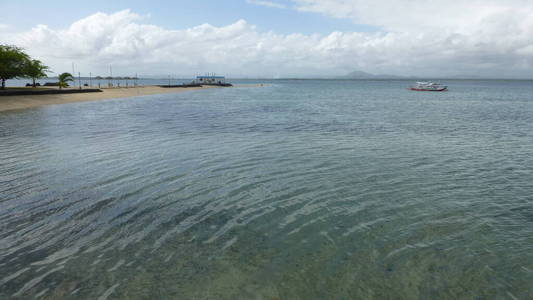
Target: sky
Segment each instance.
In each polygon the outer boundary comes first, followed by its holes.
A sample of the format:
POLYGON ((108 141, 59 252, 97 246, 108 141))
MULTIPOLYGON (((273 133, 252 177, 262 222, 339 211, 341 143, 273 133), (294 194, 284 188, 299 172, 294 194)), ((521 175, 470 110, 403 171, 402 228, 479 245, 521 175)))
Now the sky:
POLYGON ((0 43, 22 46, 29 54, 47 64, 56 73, 75 70, 85 76, 90 73, 108 76, 111 65, 114 75, 169 76, 184 77, 213 72, 231 77, 259 77, 264 78, 341 76, 356 70, 377 74, 443 78, 452 77, 513 78, 533 78, 533 0, 395 0, 262 0, 146 1, 98 0, 74 2, 70 1, 0 1, 0 6, 5 13, 0 14, 0 43))

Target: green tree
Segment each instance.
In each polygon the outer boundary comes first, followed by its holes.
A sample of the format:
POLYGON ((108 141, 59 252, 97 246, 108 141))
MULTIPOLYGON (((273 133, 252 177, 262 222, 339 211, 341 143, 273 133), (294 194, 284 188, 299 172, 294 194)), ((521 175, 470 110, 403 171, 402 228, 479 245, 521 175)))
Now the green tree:
POLYGON ((20 77, 24 77, 25 66, 30 59, 28 55, 20 48, 10 45, 0 45, 0 69, 1 89, 5 89, 5 82, 6 80, 20 77))
POLYGON ((36 79, 40 78, 47 77, 47 76, 46 72, 50 72, 50 70, 48 66, 42 64, 42 62, 38 60, 30 60, 26 63, 25 68, 24 75, 25 77, 32 78, 33 83, 32 85, 35 89, 36 85, 36 79))
POLYGON ((74 76, 73 78, 72 74, 66 72, 64 73, 63 73, 58 76, 59 82, 59 87, 60 89, 64 87, 68 87, 68 82, 70 81, 74 81, 74 76))

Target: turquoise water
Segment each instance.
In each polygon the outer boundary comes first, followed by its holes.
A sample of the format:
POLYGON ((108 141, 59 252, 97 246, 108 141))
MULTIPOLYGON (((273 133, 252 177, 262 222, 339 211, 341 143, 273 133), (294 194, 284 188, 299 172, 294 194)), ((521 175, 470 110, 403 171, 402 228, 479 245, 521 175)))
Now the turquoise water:
POLYGON ((407 91, 408 81, 328 81, 296 80, 267 82, 265 87, 226 88, 95 102, 76 103, 0 113, 0 298, 77 299, 508 299, 533 299, 533 81, 447 81, 451 91, 440 94, 407 91))

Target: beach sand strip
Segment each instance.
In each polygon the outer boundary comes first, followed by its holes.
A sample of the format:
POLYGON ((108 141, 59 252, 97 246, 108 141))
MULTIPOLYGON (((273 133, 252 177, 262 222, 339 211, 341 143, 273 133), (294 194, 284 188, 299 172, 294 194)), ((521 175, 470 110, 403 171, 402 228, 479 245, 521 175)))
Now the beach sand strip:
POLYGON ((88 101, 94 101, 118 98, 126 98, 138 96, 159 94, 174 93, 213 88, 209 86, 199 87, 177 88, 163 88, 155 86, 145 86, 141 87, 119 88, 102 88, 103 92, 93 93, 64 94, 46 95, 29 95, 7 96, 0 96, 0 112, 3 111, 24 109, 49 105, 88 101))

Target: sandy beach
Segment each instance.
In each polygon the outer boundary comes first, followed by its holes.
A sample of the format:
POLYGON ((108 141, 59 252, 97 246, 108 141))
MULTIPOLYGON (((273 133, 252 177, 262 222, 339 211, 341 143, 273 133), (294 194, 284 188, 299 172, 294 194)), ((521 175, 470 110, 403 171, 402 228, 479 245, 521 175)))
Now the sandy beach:
POLYGON ((4 96, 0 97, 0 112, 3 111, 23 109, 43 106, 55 104, 61 104, 75 102, 94 101, 117 98, 125 98, 137 96, 170 93, 177 93, 203 89, 214 88, 209 86, 182 88, 163 88, 156 86, 142 86, 144 87, 128 88, 102 88, 103 92, 91 93, 68 94, 54 95, 34 95, 12 96, 4 96))

